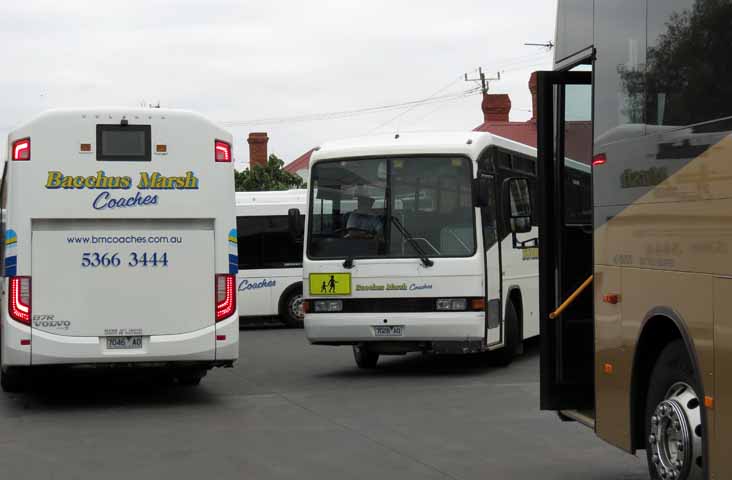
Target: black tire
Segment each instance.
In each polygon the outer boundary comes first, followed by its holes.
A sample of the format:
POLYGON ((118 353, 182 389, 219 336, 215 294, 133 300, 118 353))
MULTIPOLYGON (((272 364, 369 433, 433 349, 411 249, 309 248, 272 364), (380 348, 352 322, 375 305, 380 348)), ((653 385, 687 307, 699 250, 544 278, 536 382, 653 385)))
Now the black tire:
POLYGON ((502 366, 507 366, 511 364, 514 358, 519 352, 522 342, 518 316, 513 301, 509 301, 506 310, 504 321, 506 336, 506 342, 503 348, 493 352, 496 363, 502 366))
POLYGON ((675 468, 673 480, 703 480, 704 446, 704 432, 701 424, 703 403, 699 398, 700 391, 689 355, 682 340, 677 340, 664 347, 652 370, 647 393, 645 411, 645 444, 650 477, 654 480, 672 477, 662 477, 659 471, 668 468, 675 468), (675 453, 669 454, 669 449, 663 446, 670 443, 677 446, 675 453), (681 461, 684 466, 673 465, 674 461, 681 461), (669 425, 678 423, 679 427, 672 429, 669 425), (680 441, 684 444, 683 449, 677 449, 680 441))
POLYGON ((357 365, 360 369, 372 369, 376 367, 379 358, 379 354, 372 351, 364 344, 353 345, 353 352, 355 361, 357 365))
POLYGON ((302 328, 304 324, 304 313, 302 310, 302 300, 303 302, 302 286, 298 286, 290 290, 281 298, 279 307, 280 317, 283 323, 290 328, 302 328))
POLYGON ((190 387, 198 386, 203 378, 207 374, 207 370, 194 369, 182 371, 176 374, 176 377, 179 385, 190 387))
POLYGON ((25 386, 24 378, 21 373, 16 370, 9 370, 5 371, 0 368, 0 387, 4 393, 19 393, 23 391, 25 386))

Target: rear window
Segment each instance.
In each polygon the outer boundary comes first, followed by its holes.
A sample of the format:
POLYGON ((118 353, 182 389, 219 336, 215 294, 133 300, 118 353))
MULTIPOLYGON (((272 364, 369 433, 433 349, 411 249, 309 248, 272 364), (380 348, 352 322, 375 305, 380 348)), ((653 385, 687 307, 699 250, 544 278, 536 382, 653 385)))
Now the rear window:
POLYGON ((97 161, 151 161, 151 150, 150 129, 150 125, 97 125, 97 161))

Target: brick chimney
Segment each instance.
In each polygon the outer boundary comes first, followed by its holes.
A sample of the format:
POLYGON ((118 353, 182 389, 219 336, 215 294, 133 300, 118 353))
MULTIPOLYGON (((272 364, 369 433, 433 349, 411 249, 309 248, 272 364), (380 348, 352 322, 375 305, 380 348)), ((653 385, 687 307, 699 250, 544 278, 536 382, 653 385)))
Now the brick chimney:
POLYGON ((484 116, 484 122, 489 122, 493 123, 500 122, 508 122, 511 108, 511 100, 507 94, 483 94, 482 109, 484 116))
POLYGON ((250 158, 249 162, 250 168, 256 165, 266 166, 268 159, 267 147, 268 141, 268 137, 266 132, 250 132, 248 139, 250 158))
POLYGON ((530 120, 531 121, 536 123, 537 117, 537 73, 533 72, 530 77, 528 86, 531 93, 532 99, 532 116, 530 120))

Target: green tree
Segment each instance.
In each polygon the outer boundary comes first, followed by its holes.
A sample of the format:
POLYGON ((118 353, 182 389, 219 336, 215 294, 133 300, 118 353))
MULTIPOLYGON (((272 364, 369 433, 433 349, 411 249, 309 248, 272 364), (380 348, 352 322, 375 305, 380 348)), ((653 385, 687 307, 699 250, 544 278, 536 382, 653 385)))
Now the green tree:
POLYGON ((235 191, 259 191, 286 190, 294 188, 301 188, 305 187, 305 183, 302 178, 283 169, 284 163, 280 158, 273 154, 271 154, 266 165, 255 165, 242 171, 235 172, 235 191))

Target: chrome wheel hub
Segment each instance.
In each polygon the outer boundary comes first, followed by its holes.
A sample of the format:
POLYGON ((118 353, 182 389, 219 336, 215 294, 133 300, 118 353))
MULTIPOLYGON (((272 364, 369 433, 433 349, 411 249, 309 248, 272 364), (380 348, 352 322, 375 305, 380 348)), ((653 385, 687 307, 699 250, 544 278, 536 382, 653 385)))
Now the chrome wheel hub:
POLYGON ((293 297, 290 303, 289 307, 290 313, 293 317, 299 319, 297 320, 301 320, 304 318, 304 314, 303 305, 304 301, 302 295, 298 295, 293 297))
POLYGON ((658 404, 651 418, 651 425, 648 444, 652 454, 652 461, 660 478, 672 480, 701 480, 703 473, 702 432, 701 421, 701 408, 697 394, 688 384, 681 382, 672 386, 667 393, 665 399, 658 404))

